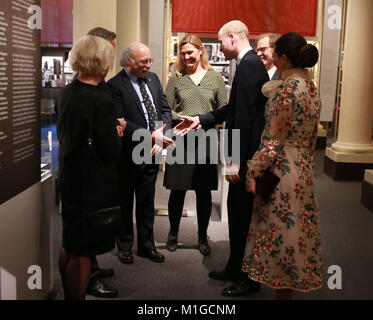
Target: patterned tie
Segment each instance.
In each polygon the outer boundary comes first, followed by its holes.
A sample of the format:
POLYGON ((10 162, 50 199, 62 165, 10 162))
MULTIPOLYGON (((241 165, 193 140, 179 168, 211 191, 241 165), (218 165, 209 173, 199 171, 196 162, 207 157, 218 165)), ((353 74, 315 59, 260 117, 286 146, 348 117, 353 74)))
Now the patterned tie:
POLYGON ((144 104, 148 114, 149 126, 150 131, 153 132, 155 128, 155 122, 157 119, 157 114, 153 106, 150 98, 146 90, 145 85, 145 79, 143 78, 138 78, 139 88, 140 86, 140 91, 142 95, 144 104))

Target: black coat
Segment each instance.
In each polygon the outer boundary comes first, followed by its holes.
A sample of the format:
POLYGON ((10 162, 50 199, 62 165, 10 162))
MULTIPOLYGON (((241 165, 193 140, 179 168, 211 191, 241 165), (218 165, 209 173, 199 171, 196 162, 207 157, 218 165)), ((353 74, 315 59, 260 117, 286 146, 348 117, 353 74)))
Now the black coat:
MULTIPOLYGON (((92 118, 92 145, 99 158, 105 162, 112 174, 116 174, 116 162, 121 154, 121 145, 116 128, 116 113, 109 89, 102 83, 96 86, 83 83, 76 79, 72 83, 62 89, 59 101, 58 124, 57 130, 59 145, 59 169, 61 173, 60 189, 61 193, 63 226, 63 245, 69 252, 79 255, 93 255, 105 252, 113 248, 113 242, 101 247, 88 247, 82 244, 84 232, 83 221, 83 200, 90 196, 87 192, 87 148, 90 123, 92 118)), ((96 176, 88 179, 94 179, 97 186, 106 183, 96 176)), ((112 193, 108 189, 108 194, 102 194, 102 198, 113 197, 112 193)))
MULTIPOLYGON (((226 121, 226 128, 230 134, 232 129, 240 129, 240 163, 241 167, 246 164, 259 147, 260 139, 265 124, 264 111, 266 100, 267 98, 262 94, 261 89, 264 83, 269 81, 268 74, 263 64, 253 49, 244 55, 237 68, 232 85, 229 102, 226 106, 206 114, 199 117, 202 126, 206 126, 219 123, 226 121)), ((228 148, 231 149, 231 144, 228 148)))

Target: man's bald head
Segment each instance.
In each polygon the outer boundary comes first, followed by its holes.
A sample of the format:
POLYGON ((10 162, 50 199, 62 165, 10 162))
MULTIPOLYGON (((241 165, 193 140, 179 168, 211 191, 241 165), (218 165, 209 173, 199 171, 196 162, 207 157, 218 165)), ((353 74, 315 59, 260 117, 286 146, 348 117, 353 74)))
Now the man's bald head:
POLYGON ((248 39, 249 33, 247 26, 242 22, 238 20, 234 20, 229 22, 222 26, 218 33, 222 36, 227 37, 231 33, 238 35, 240 38, 244 39, 248 39))
POLYGON ((238 20, 234 20, 229 22, 222 26, 218 33, 218 40, 220 44, 220 51, 224 53, 225 58, 228 60, 236 59, 241 51, 245 48, 250 47, 249 40, 248 41, 249 32, 247 26, 242 22, 238 20))

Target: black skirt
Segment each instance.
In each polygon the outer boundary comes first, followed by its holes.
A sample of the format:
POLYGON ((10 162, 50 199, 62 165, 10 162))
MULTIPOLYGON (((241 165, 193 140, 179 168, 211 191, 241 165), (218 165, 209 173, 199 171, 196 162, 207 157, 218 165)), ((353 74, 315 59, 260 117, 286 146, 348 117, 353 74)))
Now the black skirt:
POLYGON ((99 243, 91 243, 87 240, 87 236, 85 224, 85 215, 82 208, 83 187, 84 187, 82 176, 77 173, 75 175, 67 174, 66 166, 64 172, 62 175, 60 182, 62 213, 62 245, 68 253, 77 256, 85 256, 90 257, 108 252, 114 249, 114 239, 109 239, 106 241, 99 243))
MULTIPOLYGON (((204 155, 198 153, 198 140, 195 138, 194 146, 187 148, 187 136, 180 140, 181 144, 176 143, 176 148, 168 151, 168 154, 166 160, 166 166, 164 178, 164 185, 167 189, 178 190, 218 190, 218 168, 217 164, 213 164, 210 162, 217 163, 217 147, 213 153, 211 149, 209 140, 206 144, 206 149, 203 150, 204 155), (171 156, 176 157, 176 153, 179 149, 177 148, 183 148, 184 152, 183 163, 179 163, 169 164, 171 156), (192 162, 188 159, 194 158, 194 163, 189 163, 192 162), (200 163, 203 158, 206 163, 202 164, 200 163)), ((211 146, 215 148, 214 144, 211 146)))

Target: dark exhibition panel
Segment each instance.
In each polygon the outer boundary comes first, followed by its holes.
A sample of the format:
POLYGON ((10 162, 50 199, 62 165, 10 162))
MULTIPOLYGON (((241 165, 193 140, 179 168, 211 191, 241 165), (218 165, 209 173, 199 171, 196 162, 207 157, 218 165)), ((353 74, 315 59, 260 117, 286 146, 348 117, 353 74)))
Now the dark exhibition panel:
MULTIPOLYGON (((40 45, 40 30, 28 28, 27 21, 30 16, 24 8, 23 1, 0 1, 0 182, 0 204, 4 202, 26 189, 40 180, 40 70, 41 66, 40 45), (6 181, 13 183, 4 183, 6 181)), ((34 5, 40 5, 40 1, 34 1, 34 5)))

